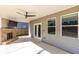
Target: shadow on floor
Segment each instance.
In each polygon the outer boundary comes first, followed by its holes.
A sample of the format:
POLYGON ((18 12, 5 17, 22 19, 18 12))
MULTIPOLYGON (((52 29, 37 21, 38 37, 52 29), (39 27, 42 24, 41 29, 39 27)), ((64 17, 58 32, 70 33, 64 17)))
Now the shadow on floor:
POLYGON ((17 43, 28 42, 32 40, 33 39, 26 36, 23 37, 18 38, 16 41, 12 42, 15 43, 17 43))
POLYGON ((36 40, 35 41, 32 41, 35 44, 44 49, 40 51, 40 53, 39 52, 37 54, 41 54, 45 50, 48 51, 49 53, 51 53, 51 54, 70 54, 67 52, 59 48, 56 48, 57 47, 52 46, 44 42, 41 42, 36 40), (36 41, 37 41, 37 42, 36 41))
POLYGON ((42 42, 37 39, 30 38, 26 37, 20 37, 22 38, 18 38, 18 40, 14 41, 13 44, 18 43, 31 42, 38 46, 42 48, 42 50, 38 51, 37 54, 41 54, 42 52, 46 51, 52 54, 69 54, 63 50, 50 45, 45 43, 46 42, 42 42))

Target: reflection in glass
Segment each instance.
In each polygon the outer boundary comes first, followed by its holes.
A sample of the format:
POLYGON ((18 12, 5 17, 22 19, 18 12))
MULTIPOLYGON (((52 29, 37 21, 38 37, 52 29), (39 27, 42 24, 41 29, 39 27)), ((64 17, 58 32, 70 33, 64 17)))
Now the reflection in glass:
POLYGON ((51 34, 55 34, 55 19, 53 20, 49 20, 48 23, 48 33, 51 34))
POLYGON ((76 37, 77 39, 78 35, 78 27, 63 27, 62 30, 62 35, 65 36, 76 37))
POLYGON ((77 14, 73 14, 65 16, 62 17, 62 25, 78 25, 78 14, 76 13, 77 14))
POLYGON ((48 22, 48 26, 55 26, 55 20, 51 20, 49 21, 48 22))
POLYGON ((62 17, 62 35, 65 36, 76 37, 77 39, 78 35, 78 13, 74 13, 74 14, 67 15, 62 17))
POLYGON ((38 25, 38 37, 41 37, 41 25, 38 25))
POLYGON ((48 27, 48 33, 51 34, 55 34, 55 27, 48 27))

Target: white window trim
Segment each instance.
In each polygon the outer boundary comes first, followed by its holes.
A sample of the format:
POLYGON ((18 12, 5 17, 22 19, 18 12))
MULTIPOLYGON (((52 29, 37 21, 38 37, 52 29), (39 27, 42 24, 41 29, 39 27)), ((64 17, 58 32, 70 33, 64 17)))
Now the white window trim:
MULTIPOLYGON (((74 25, 77 26, 78 26, 78 40, 79 38, 79 12, 75 12, 66 14, 60 16, 60 36, 63 37, 67 37, 67 36, 63 36, 62 33, 62 27, 65 26, 67 25, 62 25, 62 17, 68 15, 75 14, 73 13, 78 13, 78 25, 74 25)), ((75 37, 70 37, 73 38, 75 37)), ((72 26, 73 26, 73 25, 72 24, 72 26)), ((68 36, 68 37, 69 37, 70 36, 68 36)))

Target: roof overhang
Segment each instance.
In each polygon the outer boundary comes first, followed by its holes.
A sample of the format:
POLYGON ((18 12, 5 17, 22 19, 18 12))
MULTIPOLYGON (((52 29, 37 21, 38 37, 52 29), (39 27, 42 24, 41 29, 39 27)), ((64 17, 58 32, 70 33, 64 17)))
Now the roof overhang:
POLYGON ((0 5, 0 16, 4 18, 8 18, 8 19, 20 22, 28 22, 32 20, 34 20, 38 18, 42 18, 41 17, 49 15, 63 10, 76 6, 74 5, 0 5), (29 12, 36 12, 34 14, 37 16, 33 17, 26 18, 23 16, 16 13, 17 12, 21 12, 17 9, 21 9, 29 12))

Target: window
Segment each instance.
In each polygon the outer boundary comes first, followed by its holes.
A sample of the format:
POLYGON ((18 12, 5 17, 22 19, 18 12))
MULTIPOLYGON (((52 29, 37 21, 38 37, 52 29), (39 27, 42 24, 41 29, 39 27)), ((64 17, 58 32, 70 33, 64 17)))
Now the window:
POLYGON ((48 21, 48 34, 55 34, 55 19, 52 19, 48 21))
POLYGON ((17 24, 17 28, 20 29, 28 29, 28 25, 30 24, 23 22, 18 22, 17 24))
POLYGON ((78 13, 75 13, 73 14, 62 16, 62 36, 65 36, 76 37, 77 39, 78 35, 78 13))

